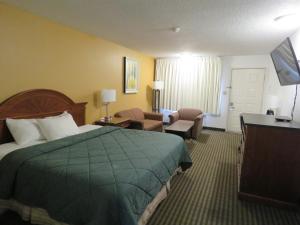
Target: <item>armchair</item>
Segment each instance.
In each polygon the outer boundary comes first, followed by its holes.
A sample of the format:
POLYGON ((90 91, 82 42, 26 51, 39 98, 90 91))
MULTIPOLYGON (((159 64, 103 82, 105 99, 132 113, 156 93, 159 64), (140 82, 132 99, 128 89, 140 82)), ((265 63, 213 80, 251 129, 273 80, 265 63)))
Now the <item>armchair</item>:
POLYGON ((115 117, 126 117, 131 119, 131 124, 129 128, 145 130, 150 131, 157 131, 162 132, 163 128, 163 115, 159 113, 143 112, 141 109, 137 108, 133 108, 131 109, 130 109, 118 112, 115 115, 115 117))
POLYGON ((194 123, 192 130, 192 135, 191 133, 192 138, 197 139, 197 138, 201 131, 203 127, 203 119, 204 115, 202 111, 198 109, 184 108, 183 108, 169 115, 170 120, 170 124, 172 124, 177 121, 180 120, 184 120, 193 121, 194 123))

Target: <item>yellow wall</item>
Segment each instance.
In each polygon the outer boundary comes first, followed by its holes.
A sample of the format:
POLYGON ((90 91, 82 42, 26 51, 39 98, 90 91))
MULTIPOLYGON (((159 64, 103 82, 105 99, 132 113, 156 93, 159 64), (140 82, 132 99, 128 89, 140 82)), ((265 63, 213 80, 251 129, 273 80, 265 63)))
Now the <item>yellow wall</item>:
POLYGON ((0 102, 14 94, 21 91, 36 88, 43 88, 54 89, 62 92, 77 102, 88 101, 86 122, 91 123, 105 113, 105 108, 95 105, 95 96, 97 92, 103 88, 110 88, 117 89, 117 102, 110 104, 109 109, 111 114, 119 110, 137 106, 145 110, 151 110, 151 86, 154 75, 154 59, 150 57, 111 42, 80 32, 68 27, 55 23, 43 18, 35 16, 11 6, 0 4, 0 102), (123 56, 131 57, 138 60, 140 64, 140 89, 138 94, 123 94, 123 56))

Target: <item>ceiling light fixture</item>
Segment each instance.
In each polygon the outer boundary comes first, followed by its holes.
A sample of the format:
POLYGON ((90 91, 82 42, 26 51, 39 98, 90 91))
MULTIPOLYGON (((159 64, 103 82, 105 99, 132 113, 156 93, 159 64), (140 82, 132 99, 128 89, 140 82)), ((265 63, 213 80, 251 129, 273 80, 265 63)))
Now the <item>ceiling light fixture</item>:
POLYGON ((196 55, 190 52, 183 52, 179 55, 183 57, 189 57, 194 56, 196 55))
POLYGON ((190 60, 196 57, 197 55, 193 53, 189 52, 183 52, 175 55, 177 56, 177 57, 181 59, 190 60))

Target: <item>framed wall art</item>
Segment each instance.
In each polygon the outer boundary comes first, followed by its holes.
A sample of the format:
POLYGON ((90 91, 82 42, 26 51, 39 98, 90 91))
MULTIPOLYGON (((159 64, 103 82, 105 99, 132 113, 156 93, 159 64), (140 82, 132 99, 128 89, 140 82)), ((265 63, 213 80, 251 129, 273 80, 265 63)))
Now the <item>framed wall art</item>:
POLYGON ((138 61, 134 59, 126 57, 124 57, 124 93, 128 94, 133 93, 137 93, 139 88, 139 80, 140 76, 139 65, 138 61))

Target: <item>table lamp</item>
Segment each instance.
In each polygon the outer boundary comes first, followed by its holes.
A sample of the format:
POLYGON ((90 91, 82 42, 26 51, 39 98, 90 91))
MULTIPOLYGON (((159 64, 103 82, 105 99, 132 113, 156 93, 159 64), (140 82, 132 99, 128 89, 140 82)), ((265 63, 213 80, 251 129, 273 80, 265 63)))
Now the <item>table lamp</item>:
POLYGON ((104 119, 106 122, 110 121, 112 117, 108 115, 108 107, 109 103, 117 101, 116 100, 116 90, 114 89, 102 89, 101 91, 101 95, 102 103, 105 105, 106 109, 106 117, 105 115, 104 119))

